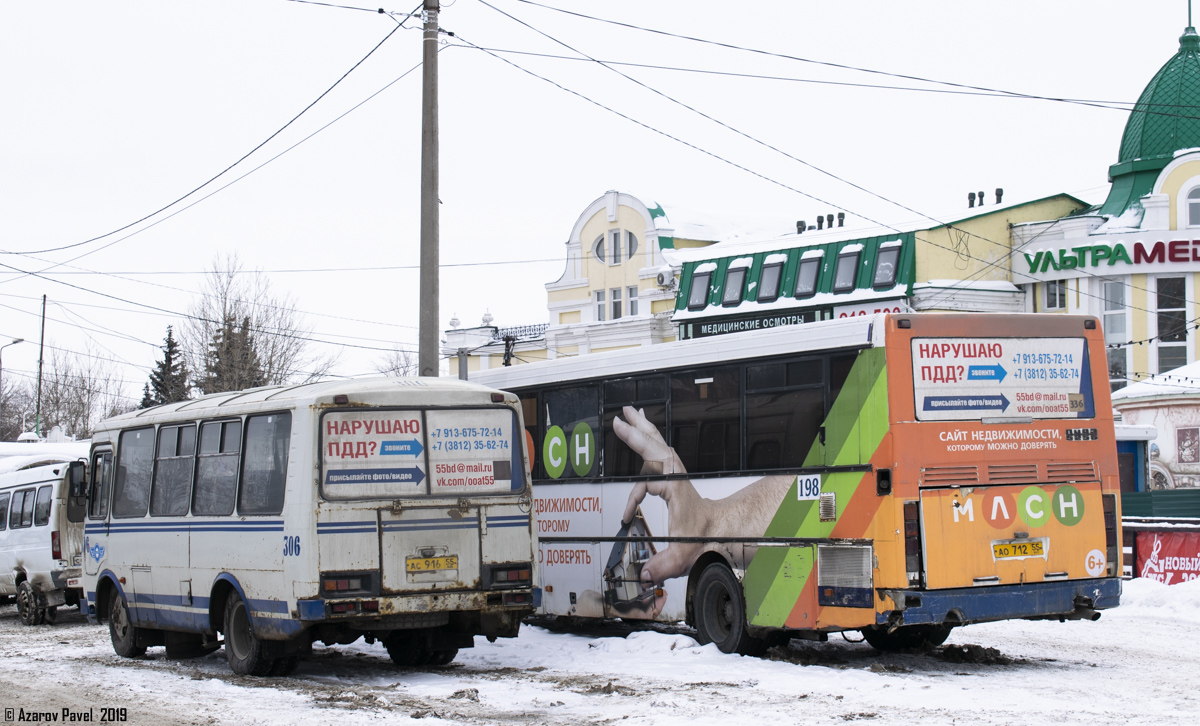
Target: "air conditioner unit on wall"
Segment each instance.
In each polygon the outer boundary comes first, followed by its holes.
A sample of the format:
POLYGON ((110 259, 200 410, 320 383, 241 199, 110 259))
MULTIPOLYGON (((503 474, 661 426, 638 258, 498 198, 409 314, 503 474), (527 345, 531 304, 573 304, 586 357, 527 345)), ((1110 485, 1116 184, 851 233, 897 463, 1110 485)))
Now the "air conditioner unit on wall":
POLYGON ((659 270, 657 273, 656 278, 658 286, 665 288, 669 288, 673 287, 675 283, 675 279, 672 271, 668 270, 659 270))

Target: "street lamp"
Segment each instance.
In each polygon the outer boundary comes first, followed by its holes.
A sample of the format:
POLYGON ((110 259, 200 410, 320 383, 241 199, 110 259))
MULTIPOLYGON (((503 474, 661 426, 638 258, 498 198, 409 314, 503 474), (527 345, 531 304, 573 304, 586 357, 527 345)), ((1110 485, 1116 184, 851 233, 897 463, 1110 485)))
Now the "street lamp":
POLYGON ((24 338, 16 338, 11 341, 11 343, 0 346, 0 425, 2 425, 3 419, 3 398, 2 375, 2 352, 4 348, 23 342, 24 342, 24 338))

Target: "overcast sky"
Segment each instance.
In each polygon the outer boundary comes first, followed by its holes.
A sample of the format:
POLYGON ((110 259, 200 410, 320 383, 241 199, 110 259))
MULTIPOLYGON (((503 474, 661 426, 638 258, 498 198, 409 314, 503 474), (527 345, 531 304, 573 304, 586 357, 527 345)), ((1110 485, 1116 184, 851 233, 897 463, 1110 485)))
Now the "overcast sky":
MULTIPOLYGON (((786 233, 800 220, 846 209, 851 223, 921 224, 921 214, 945 220, 966 215, 966 192, 1004 188, 1006 203, 1064 192, 1102 202, 1130 104, 1176 49, 1187 18, 1186 2, 812 2, 588 1, 546 0, 547 4, 633 27, 574 16, 517 0, 454 0, 440 15, 446 43, 441 55, 441 327, 454 315, 473 326, 489 308, 498 326, 547 322, 545 283, 561 275, 569 230, 586 205, 610 189, 732 221, 761 234, 786 233), (1026 95, 1097 101, 1099 106, 1001 95, 965 95, 957 84, 1026 95), (671 70, 516 54, 511 51, 687 69, 671 70), (821 64, 837 64, 946 83, 938 84, 821 64), (797 159, 874 193, 869 195, 803 164, 797 159)), ((13 254, 78 244, 60 252, 0 255, 0 341, 38 338, 40 297, 48 295, 46 343, 115 360, 129 396, 137 398, 169 324, 179 325, 214 257, 236 251, 247 269, 266 270, 277 292, 290 294, 307 316, 318 352, 340 350, 338 375, 366 374, 393 345, 415 350, 417 337, 420 149, 420 22, 410 20, 320 102, 243 162, 187 200, 109 237, 79 245, 135 222, 187 194, 255 148, 321 95, 397 26, 394 16, 283 0, 104 2, 0 3, 0 41, 4 110, 0 117, 0 250, 13 254)), ((3 351, 4 376, 35 372, 38 346, 26 342, 3 351)), ((387 1, 383 9, 405 14, 416 6, 387 1)))

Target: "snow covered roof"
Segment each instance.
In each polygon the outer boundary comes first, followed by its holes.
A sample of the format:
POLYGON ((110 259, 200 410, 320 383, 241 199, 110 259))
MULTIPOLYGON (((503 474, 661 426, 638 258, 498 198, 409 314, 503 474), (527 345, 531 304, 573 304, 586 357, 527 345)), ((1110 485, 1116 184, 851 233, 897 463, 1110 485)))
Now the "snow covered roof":
POLYGON ((1200 360, 1162 374, 1155 374, 1148 379, 1131 384, 1113 393, 1112 400, 1116 403, 1123 401, 1160 397, 1172 397, 1194 395, 1200 395, 1200 360))

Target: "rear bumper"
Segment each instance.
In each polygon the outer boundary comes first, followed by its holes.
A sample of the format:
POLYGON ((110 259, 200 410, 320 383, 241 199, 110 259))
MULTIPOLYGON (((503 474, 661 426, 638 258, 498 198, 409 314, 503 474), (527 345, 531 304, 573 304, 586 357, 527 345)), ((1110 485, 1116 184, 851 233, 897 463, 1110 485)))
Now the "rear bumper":
POLYGON ((936 590, 883 590, 882 594, 893 599, 896 610, 876 612, 877 624, 940 624, 946 622, 962 624, 1013 619, 1067 618, 1082 617, 1082 613, 1119 606, 1123 582, 1118 578, 1107 578, 1032 584, 936 590))

